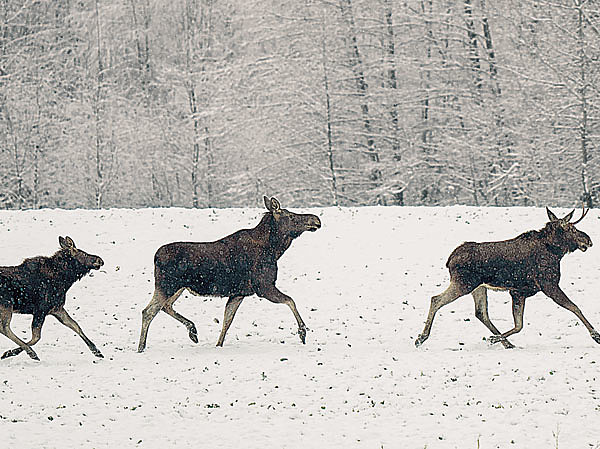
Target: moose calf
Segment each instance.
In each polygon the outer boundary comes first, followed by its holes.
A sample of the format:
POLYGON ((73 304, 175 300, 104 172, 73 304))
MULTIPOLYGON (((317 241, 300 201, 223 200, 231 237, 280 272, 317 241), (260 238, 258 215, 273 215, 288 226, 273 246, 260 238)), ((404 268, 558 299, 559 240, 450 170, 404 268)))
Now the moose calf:
POLYGON ((157 250, 154 259, 155 290, 152 299, 142 313, 142 324, 138 352, 145 350, 149 325, 159 311, 163 311, 185 325, 193 342, 198 343, 197 331, 193 322, 174 311, 173 304, 185 289, 196 295, 229 297, 225 309, 222 330, 216 346, 222 346, 227 331, 244 297, 255 294, 275 303, 281 303, 289 306, 297 322, 300 339, 305 344, 306 327, 292 298, 279 291, 275 285, 278 270, 277 261, 290 246, 293 240, 306 231, 315 231, 322 226, 318 216, 307 214, 297 214, 281 208, 278 199, 263 197, 267 211, 256 228, 240 230, 215 242, 177 242, 164 245, 157 250))
POLYGON ((576 229, 575 225, 583 219, 589 210, 583 210, 581 219, 570 223, 574 210, 560 220, 546 207, 549 222, 539 231, 529 231, 509 240, 483 243, 467 242, 456 248, 451 254, 446 264, 450 273, 450 285, 443 293, 432 298, 429 312, 424 329, 415 342, 418 348, 429 336, 435 314, 443 306, 471 292, 475 302, 475 316, 494 334, 490 339, 491 343, 501 342, 505 348, 514 348, 506 338, 522 330, 525 299, 541 291, 558 304, 574 313, 586 327, 594 341, 600 344, 600 335, 587 320, 579 309, 566 295, 559 286, 560 274, 560 262, 563 256, 578 249, 585 251, 592 246, 592 241, 587 234, 576 229), (512 311, 514 319, 514 328, 501 334, 488 317, 487 288, 502 290, 508 290, 512 298, 512 311))
POLYGON ((4 353, 2 359, 19 354, 23 350, 34 360, 40 360, 31 347, 40 340, 42 327, 47 315, 53 315, 60 322, 74 331, 82 338, 95 356, 103 357, 100 351, 87 337, 76 322, 69 315, 64 308, 66 293, 73 284, 93 269, 99 269, 103 264, 103 260, 99 257, 77 249, 71 237, 59 237, 60 250, 50 257, 40 256, 27 259, 17 266, 0 267, 0 332, 19 346, 4 353), (12 313, 33 314, 31 340, 26 343, 17 337, 10 328, 12 313))

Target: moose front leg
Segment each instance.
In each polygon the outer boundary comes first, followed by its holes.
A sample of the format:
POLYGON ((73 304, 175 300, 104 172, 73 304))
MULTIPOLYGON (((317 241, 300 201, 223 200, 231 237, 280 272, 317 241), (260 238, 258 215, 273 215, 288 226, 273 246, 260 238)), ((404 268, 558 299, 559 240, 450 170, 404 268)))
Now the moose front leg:
MULTIPOLYGON (((492 332, 494 336, 499 336, 501 333, 491 321, 488 312, 488 308, 487 289, 485 285, 481 285, 471 292, 474 299, 475 305, 475 314, 478 319, 492 332)), ((515 347, 505 338, 500 340, 506 349, 511 349, 515 347)))
POLYGON ((223 327, 216 346, 222 347, 227 332, 235 315, 235 314, 245 296, 232 296, 227 301, 224 313, 223 327))
POLYGON ((562 307, 574 313, 586 327, 592 338, 595 342, 600 344, 600 335, 593 327, 590 322, 586 319, 581 311, 566 295, 557 284, 542 286, 542 291, 556 303, 562 307))
POLYGON ((104 357, 102 353, 98 350, 94 343, 84 334, 82 330, 78 324, 66 311, 63 307, 50 313, 62 324, 71 329, 79 335, 84 341, 93 354, 97 357, 102 358, 104 357))
MULTIPOLYGON (((29 342, 25 344, 30 347, 36 344, 40 340, 42 327, 45 320, 46 314, 41 314, 39 315, 34 315, 32 321, 32 336, 29 342)), ((19 346, 19 347, 7 351, 3 354, 1 358, 4 359, 10 357, 15 356, 21 353, 25 349, 19 346)))
POLYGON ((301 317, 296 307, 294 300, 280 291, 273 284, 271 286, 261 289, 259 295, 260 296, 265 298, 272 302, 277 303, 285 304, 289 306, 297 322, 298 326, 298 333, 301 340, 304 345, 305 341, 307 330, 306 326, 301 317))

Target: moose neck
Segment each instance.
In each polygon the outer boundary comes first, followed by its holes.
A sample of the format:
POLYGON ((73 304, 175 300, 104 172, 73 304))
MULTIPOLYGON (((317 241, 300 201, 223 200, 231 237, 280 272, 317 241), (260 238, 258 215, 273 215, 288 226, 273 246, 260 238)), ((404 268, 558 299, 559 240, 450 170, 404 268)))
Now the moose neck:
POLYGON ((571 251, 564 243, 560 241, 556 234, 556 231, 547 226, 539 231, 542 237, 542 240, 549 252, 556 256, 559 260, 571 251))
POLYGON ((277 224, 272 213, 266 213, 261 220, 261 221, 254 229, 257 235, 257 240, 261 241, 264 249, 264 253, 272 258, 273 262, 277 261, 290 246, 293 240, 293 237, 279 232, 277 224))

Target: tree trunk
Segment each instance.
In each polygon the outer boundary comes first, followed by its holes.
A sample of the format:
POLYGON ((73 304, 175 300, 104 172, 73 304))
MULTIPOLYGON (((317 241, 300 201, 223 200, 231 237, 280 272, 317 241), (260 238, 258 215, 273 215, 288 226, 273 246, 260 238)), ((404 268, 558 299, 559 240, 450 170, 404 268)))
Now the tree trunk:
POLYGON ((482 87, 481 66, 480 59, 478 53, 477 37, 475 30, 473 16, 473 8, 470 0, 464 0, 465 21, 466 25, 468 41, 467 44, 468 46, 469 58, 471 62, 471 69, 473 73, 474 84, 477 90, 480 91, 482 87))
POLYGON ((589 208, 593 207, 592 195, 590 193, 588 172, 587 168, 588 164, 588 143, 589 127, 588 118, 587 77, 588 68, 587 59, 585 52, 584 20, 583 3, 581 0, 577 0, 574 2, 577 9, 577 37, 579 46, 578 50, 579 68, 579 86, 578 93, 580 97, 581 106, 580 129, 581 167, 582 199, 589 208))
POLYGON ((192 193, 192 205, 195 209, 200 207, 199 192, 199 171, 200 149, 200 130, 199 132, 200 124, 197 115, 198 110, 197 107, 195 90, 191 80, 189 81, 190 85, 188 85, 188 96, 190 111, 192 116, 194 133, 193 134, 192 167, 191 171, 192 193))
MULTIPOLYGON (((149 21, 148 17, 146 17, 143 24, 144 28, 143 36, 141 35, 140 28, 141 25, 136 8, 136 0, 131 0, 131 7, 134 29, 135 43, 138 67, 140 74, 141 83, 144 90, 148 88, 150 73, 150 53, 148 31, 149 21)), ((143 98, 148 106, 148 93, 143 98)), ((146 2, 146 10, 149 10, 149 4, 146 2)))
MULTIPOLYGON (((350 64, 356 84, 357 94, 361 100, 360 109, 361 107, 363 126, 365 131, 366 141, 366 153, 371 161, 375 164, 366 175, 373 186, 373 190, 378 189, 382 182, 382 172, 377 165, 380 161, 380 156, 375 146, 375 142, 371 126, 368 101, 368 85, 365 79, 363 68, 363 63, 358 44, 356 27, 352 5, 352 0, 340 0, 340 7, 342 15, 346 21, 348 26, 348 40, 350 43, 350 64)), ((376 203, 380 202, 381 198, 377 194, 376 203)))
MULTIPOLYGON (((424 97, 421 103, 421 120, 423 129, 421 135, 421 140, 425 150, 431 139, 431 131, 429 122, 430 118, 430 106, 429 101, 430 80, 431 76, 429 68, 424 68, 422 71, 424 97)), ((431 20, 432 10, 432 0, 421 0, 421 10, 423 14, 426 36, 426 49, 425 53, 426 57, 425 66, 429 67, 431 63, 431 44, 433 41, 433 33, 431 20)))
POLYGON ((368 100, 367 102, 368 90, 368 85, 365 79, 362 60, 358 46, 356 28, 352 6, 352 0, 340 0, 340 6, 342 15, 346 20, 348 27, 351 57, 350 55, 350 63, 356 84, 358 95, 362 99, 361 106, 363 124, 365 131, 367 152, 371 160, 375 162, 379 162, 379 155, 376 150, 370 122, 368 100))
POLYGON ((334 162, 332 135, 331 99, 328 70, 329 70, 328 64, 326 42, 326 14, 323 13, 321 22, 322 26, 322 31, 321 35, 322 43, 322 56, 323 84, 325 97, 326 115, 325 113, 326 121, 327 149, 327 156, 329 164, 329 168, 331 179, 331 188, 333 203, 337 207, 339 204, 337 185, 336 172, 334 162))
MULTIPOLYGON (((482 20, 483 35, 485 40, 488 57, 489 70, 490 78, 492 85, 492 92, 498 97, 501 93, 501 88, 500 83, 498 79, 498 75, 495 57, 495 52, 490 28, 488 19, 486 14, 484 13, 482 20)), ((485 11, 485 0, 481 0, 482 9, 485 11)))
POLYGON ((384 0, 385 8, 384 12, 385 18, 385 23, 386 43, 385 47, 386 55, 387 77, 390 89, 392 90, 393 99, 390 111, 390 115, 393 135, 392 140, 392 150, 395 157, 399 150, 398 133, 398 111, 397 90, 398 88, 397 83, 396 62, 395 39, 393 24, 393 14, 391 0, 384 0))
POLYGON ((103 206, 104 192, 104 173, 102 161, 102 149, 103 145, 102 136, 101 118, 102 100, 102 88, 104 72, 104 68, 102 63, 101 44, 101 38, 99 14, 98 0, 95 0, 96 43, 97 45, 97 66, 96 91, 93 100, 93 107, 95 130, 95 168, 96 172, 95 195, 95 207, 100 210, 103 206))
MULTIPOLYGON (((396 62, 395 36, 393 24, 393 13, 391 0, 384 0, 384 6, 385 28, 384 32, 385 40, 385 64, 387 68, 386 75, 388 84, 391 91, 390 94, 393 98, 389 113, 391 121, 392 143, 392 159, 398 163, 401 159, 401 153, 398 135, 399 129, 399 122, 398 117, 399 111, 398 96, 399 96, 397 79, 396 62)), ((404 201, 404 189, 394 181, 392 197, 393 198, 392 205, 403 205, 404 201)))

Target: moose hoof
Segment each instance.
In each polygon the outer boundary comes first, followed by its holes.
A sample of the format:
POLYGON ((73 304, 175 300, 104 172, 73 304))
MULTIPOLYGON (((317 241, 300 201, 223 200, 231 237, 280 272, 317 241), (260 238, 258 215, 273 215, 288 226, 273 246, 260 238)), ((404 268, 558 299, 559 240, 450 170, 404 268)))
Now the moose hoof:
POLYGON ((502 343, 505 348, 508 349, 513 349, 516 347, 511 343, 506 339, 507 338, 500 335, 493 335, 489 337, 489 340, 490 344, 501 343, 502 343))
POLYGON ((428 337, 422 334, 420 334, 415 341, 415 345, 417 348, 421 346, 423 343, 428 337))
POLYGON ((500 341, 503 345, 505 349, 513 349, 516 347, 506 339, 503 340, 500 340, 500 341))
POLYGON ((6 358, 14 356, 21 352, 20 347, 18 351, 15 349, 11 350, 7 350, 1 357, 1 359, 6 359, 6 358))
POLYGON ((97 357, 100 358, 104 358, 103 354, 97 349, 93 350, 92 349, 92 353, 97 357))
POLYGON ((196 326, 189 328, 189 337, 194 343, 198 343, 198 340, 197 331, 195 327, 196 326))
POLYGON ((596 332, 598 331, 594 331, 590 333, 592 338, 595 342, 600 344, 600 333, 596 332))
POLYGON ((298 332, 300 339, 303 344, 307 344, 305 342, 307 330, 304 326, 303 328, 299 328, 298 332))

